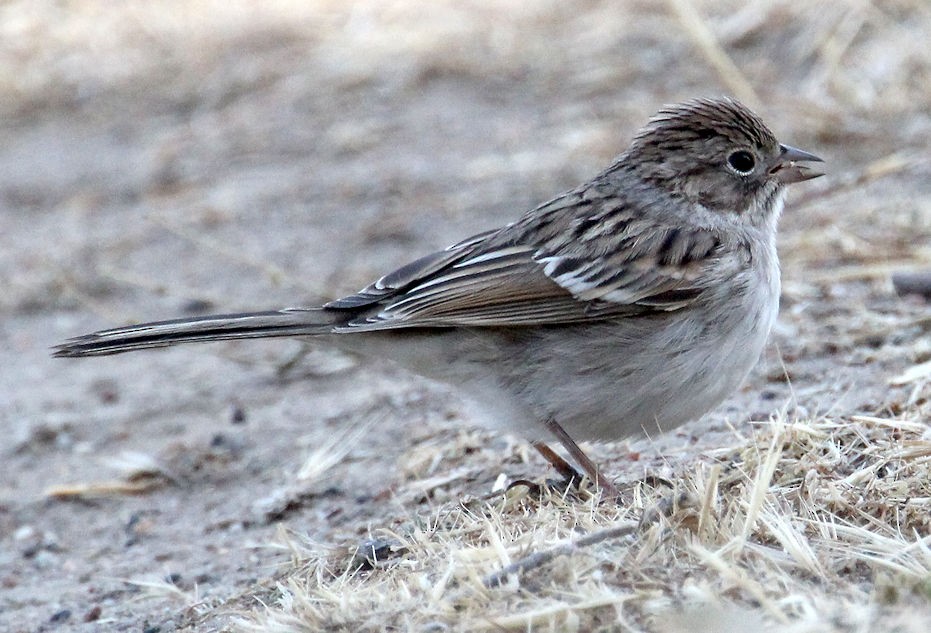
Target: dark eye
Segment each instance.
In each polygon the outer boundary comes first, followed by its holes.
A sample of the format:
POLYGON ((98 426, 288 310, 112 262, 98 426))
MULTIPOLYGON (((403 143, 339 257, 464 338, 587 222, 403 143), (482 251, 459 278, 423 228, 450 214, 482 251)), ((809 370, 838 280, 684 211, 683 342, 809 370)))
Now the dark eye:
POLYGON ((738 175, 746 175, 752 172, 755 166, 755 157, 749 151, 743 150, 737 150, 729 155, 727 159, 728 164, 738 175))

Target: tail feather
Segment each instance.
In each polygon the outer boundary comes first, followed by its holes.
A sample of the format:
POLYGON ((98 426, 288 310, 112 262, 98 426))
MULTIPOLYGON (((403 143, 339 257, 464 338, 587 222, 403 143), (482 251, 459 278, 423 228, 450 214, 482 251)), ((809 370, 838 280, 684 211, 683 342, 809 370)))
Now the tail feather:
POLYGON ((109 355, 142 349, 164 347, 180 343, 253 338, 326 334, 332 332, 334 326, 341 324, 345 317, 338 312, 319 308, 311 308, 208 316, 146 323, 101 331, 73 338, 53 348, 53 355, 57 357, 77 357, 109 355))

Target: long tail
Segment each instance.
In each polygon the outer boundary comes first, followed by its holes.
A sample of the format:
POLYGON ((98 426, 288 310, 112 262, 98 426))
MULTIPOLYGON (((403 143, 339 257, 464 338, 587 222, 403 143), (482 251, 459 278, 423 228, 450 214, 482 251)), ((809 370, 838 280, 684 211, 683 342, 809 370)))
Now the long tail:
POLYGON ((105 330, 73 338, 53 348, 53 355, 57 357, 76 357, 108 355, 143 349, 169 346, 180 343, 235 339, 328 334, 345 319, 345 314, 320 308, 311 308, 209 316, 154 322, 105 330))

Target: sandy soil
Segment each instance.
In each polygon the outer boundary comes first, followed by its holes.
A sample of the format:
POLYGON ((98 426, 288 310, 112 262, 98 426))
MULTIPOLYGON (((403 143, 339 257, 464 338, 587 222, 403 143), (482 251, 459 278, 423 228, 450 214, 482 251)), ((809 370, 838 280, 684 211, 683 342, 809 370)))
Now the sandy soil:
POLYGON ((888 273, 931 262, 931 167, 929 163, 931 61, 919 40, 931 25, 922 3, 881 3, 863 11, 841 6, 815 15, 776 1, 755 12, 696 3, 741 76, 715 68, 671 9, 647 3, 578 2, 575 7, 438 3, 428 11, 413 2, 299 3, 129 2, 118 8, 83 0, 74 3, 10 2, 0 9, 0 430, 0 630, 158 631, 223 629, 231 608, 255 608, 289 553, 273 546, 280 529, 295 531, 322 545, 341 547, 446 499, 487 491, 498 474, 541 479, 548 471, 517 439, 474 430, 454 391, 402 373, 387 363, 365 363, 293 341, 211 345, 85 361, 53 360, 46 348, 70 336, 116 324, 187 314, 302 305, 351 291, 411 257, 502 222, 597 172, 660 104, 698 95, 736 93, 754 104, 783 140, 826 157, 830 176, 795 189, 781 227, 786 296, 774 342, 746 388, 706 420, 666 438, 594 448, 620 480, 662 465, 661 450, 713 444, 716 432, 787 408, 791 415, 878 413, 928 402, 927 382, 891 387, 888 380, 929 357, 929 307, 923 299, 896 297, 888 273), (417 446, 441 457, 432 474, 453 476, 419 506, 400 503, 391 492, 420 465, 417 446), (444 446, 491 445, 505 462, 443 458, 444 446))

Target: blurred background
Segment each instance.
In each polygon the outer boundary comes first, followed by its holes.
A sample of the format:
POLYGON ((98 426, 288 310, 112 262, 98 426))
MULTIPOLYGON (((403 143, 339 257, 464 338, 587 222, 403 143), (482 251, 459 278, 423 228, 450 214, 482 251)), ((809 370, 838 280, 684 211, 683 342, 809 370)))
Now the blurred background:
MULTIPOLYGON (((117 606, 132 589, 111 579, 184 564, 206 570, 205 591, 224 596, 262 575, 242 551, 216 556, 231 524, 259 541, 271 533, 270 521, 244 521, 240 517, 339 424, 387 398, 403 412, 363 442, 334 478, 347 496, 377 496, 376 476, 392 480, 397 457, 432 424, 448 432, 462 424, 453 395, 384 367, 344 371, 338 359, 298 356, 295 342, 222 346, 78 362, 52 361, 46 349, 66 337, 135 320, 307 304, 353 291, 409 258, 503 223, 603 169, 659 106, 697 96, 732 95, 756 109, 782 141, 823 156, 828 176, 792 190, 780 237, 785 290, 776 345, 747 389, 717 418, 745 419, 791 402, 805 412, 890 410, 928 402, 914 384, 890 388, 887 381, 930 356, 925 300, 895 295, 889 275, 931 266, 931 5, 921 0, 835 2, 600 1, 180 0, 110 2, 16 0, 0 3, 0 433, 0 525, 1 623, 43 622, 66 610, 72 623, 93 612, 92 593, 114 621, 131 617, 117 606), (102 478, 101 458, 143 452, 194 485, 134 498, 64 506, 44 501, 50 486, 102 478), (141 547, 113 544, 141 515, 150 521, 141 547)), ((361 508, 333 520, 325 504, 300 517, 303 526, 318 520, 321 538, 357 521, 361 508)), ((171 614, 170 601, 155 602, 151 614, 171 614)))

